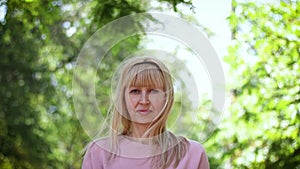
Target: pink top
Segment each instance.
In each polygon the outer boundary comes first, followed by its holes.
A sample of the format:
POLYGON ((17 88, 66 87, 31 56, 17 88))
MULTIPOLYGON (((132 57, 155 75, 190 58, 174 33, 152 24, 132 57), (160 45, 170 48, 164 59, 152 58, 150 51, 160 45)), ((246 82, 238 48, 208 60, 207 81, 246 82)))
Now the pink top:
MULTIPOLYGON (((120 149, 119 154, 110 161, 107 160, 109 156, 107 140, 104 139, 93 142, 89 147, 84 157, 82 165, 82 169, 122 169, 126 168, 131 169, 151 169, 151 159, 154 157, 149 157, 149 155, 152 152, 151 145, 137 142, 133 141, 126 137, 121 137, 119 145, 120 149), (148 157, 146 156, 148 153, 148 157)), ((190 140, 188 141, 190 145, 186 154, 183 158, 179 163, 177 169, 209 169, 209 165, 207 156, 204 149, 200 143, 190 140)), ((169 166, 172 168, 172 165, 169 166)))

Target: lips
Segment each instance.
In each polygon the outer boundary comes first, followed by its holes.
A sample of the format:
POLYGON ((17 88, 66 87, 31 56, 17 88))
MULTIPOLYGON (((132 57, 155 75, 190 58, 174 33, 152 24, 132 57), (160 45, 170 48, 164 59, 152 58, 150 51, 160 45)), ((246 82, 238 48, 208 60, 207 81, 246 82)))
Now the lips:
POLYGON ((146 115, 152 112, 148 109, 139 109, 141 110, 137 110, 136 112, 143 115, 146 115))

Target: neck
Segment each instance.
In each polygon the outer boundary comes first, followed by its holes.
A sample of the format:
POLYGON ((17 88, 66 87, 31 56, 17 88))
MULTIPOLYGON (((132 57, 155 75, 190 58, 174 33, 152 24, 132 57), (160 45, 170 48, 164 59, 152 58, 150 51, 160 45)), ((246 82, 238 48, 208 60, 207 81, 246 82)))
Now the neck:
POLYGON ((150 136, 145 136, 144 134, 147 130, 148 128, 149 130, 149 124, 144 124, 132 122, 132 131, 130 135, 131 137, 138 138, 146 138, 150 136))
MULTIPOLYGON (((149 123, 144 123, 146 124, 141 123, 137 123, 133 122, 130 124, 132 125, 131 128, 131 132, 127 135, 134 138, 146 138, 153 137, 153 134, 152 137, 150 133, 145 134, 147 131, 151 126, 151 124, 149 123)), ((154 131, 155 133, 159 135, 160 133, 165 131, 165 127, 164 127, 158 131, 158 129, 154 131)))

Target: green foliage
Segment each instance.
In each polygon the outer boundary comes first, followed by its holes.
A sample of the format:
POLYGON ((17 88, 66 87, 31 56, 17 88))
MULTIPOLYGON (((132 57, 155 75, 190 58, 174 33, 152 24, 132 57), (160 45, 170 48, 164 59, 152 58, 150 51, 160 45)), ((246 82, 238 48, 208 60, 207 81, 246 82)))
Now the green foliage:
POLYGON ((299 41, 300 30, 299 14, 300 6, 298 1, 283 1, 273 4, 266 4, 262 5, 251 3, 238 3, 233 1, 233 10, 229 19, 233 31, 233 44, 229 49, 229 54, 225 59, 231 66, 232 70, 231 75, 233 78, 231 85, 232 102, 226 114, 224 121, 210 141, 206 143, 208 147, 208 152, 220 152, 215 154, 209 153, 210 160, 214 168, 218 166, 225 168, 294 168, 299 167, 300 155, 300 136, 299 132, 300 124, 300 70, 299 41))
MULTIPOLYGON (((8 169, 13 168, 80 168, 82 157, 80 153, 90 139, 82 128, 74 112, 72 101, 72 87, 71 82, 76 58, 85 41, 100 27, 120 17, 135 13, 147 11, 151 2, 130 0, 122 1, 102 1, 91 0, 85 1, 71 0, 65 1, 43 0, 9 0, 0 2, 0 7, 7 6, 7 12, 0 28, 0 97, 0 168, 8 169)), ((232 5, 233 12, 229 18, 232 29, 233 44, 229 49, 229 55, 224 59, 231 65, 233 81, 230 85, 232 97, 232 102, 224 117, 224 121, 205 144, 212 168, 292 168, 299 167, 300 155, 300 136, 299 132, 300 124, 300 86, 299 81, 300 75, 299 40, 300 35, 299 8, 299 1, 280 1, 274 4, 261 5, 253 3, 239 3, 233 0, 232 5)), ((107 110, 109 103, 107 99, 110 94, 110 83, 102 81, 110 78, 118 64, 125 57, 139 48, 141 38, 137 36, 125 40, 115 45, 107 55, 97 72, 96 87, 96 94, 103 116, 107 110)), ((203 133, 214 123, 205 114, 211 105, 210 101, 204 101, 198 112, 205 112, 196 117, 189 116, 189 102, 185 99, 175 101, 174 112, 181 108, 185 118, 179 119, 174 130, 182 130, 187 128, 176 128, 180 126, 196 126, 189 129, 192 139, 201 140, 210 133, 203 133), (206 124, 209 126, 201 126, 197 124, 206 124)), ((183 4, 193 7, 190 1, 159 0, 158 3, 166 3, 176 12, 178 4, 183 4)), ((123 28, 111 28, 118 32, 123 28)), ((178 114, 174 114, 171 119, 176 119, 178 114)))
MULTIPOLYGON (((52 166, 51 161, 46 158, 50 150, 47 139, 43 138, 45 130, 41 126, 41 115, 36 107, 42 103, 46 105, 45 100, 54 89, 50 82, 50 75, 45 72, 47 65, 39 61, 39 49, 46 43, 41 37, 44 30, 33 21, 38 18, 43 10, 47 11, 47 7, 38 10, 33 8, 40 4, 36 3, 30 4, 24 3, 21 5, 17 5, 17 2, 8 1, 6 5, 8 10, 6 17, 6 23, 0 29, 1 34, 0 38, 0 49, 1 53, 0 68, 1 73, 0 80, 0 91, 1 95, 0 112, 1 117, 0 152, 0 164, 1 168, 37 168, 41 167, 52 166)), ((52 15, 50 13, 46 15, 52 15)))
MULTIPOLYGON (((85 41, 99 28, 107 23, 125 15, 146 11, 149 5, 149 1, 106 1, 90 0, 86 1, 72 0, 63 1, 59 0, 9 0, 0 2, 0 6, 7 9, 4 20, 1 20, 0 33, 0 94, 1 98, 0 103, 0 168, 6 169, 15 168, 31 169, 36 168, 80 168, 82 158, 81 153, 89 139, 81 127, 74 111, 72 103, 72 75, 77 56, 85 41)), ((107 57, 106 65, 102 65, 100 78, 105 78, 111 76, 115 67, 122 58, 117 55, 121 53, 129 53, 138 48, 140 38, 129 39, 115 46, 110 53, 111 57, 107 57)), ((102 97, 110 93, 107 86, 99 84, 98 95, 102 97)), ((179 3, 186 3, 182 2, 166 1, 175 7, 179 3)))

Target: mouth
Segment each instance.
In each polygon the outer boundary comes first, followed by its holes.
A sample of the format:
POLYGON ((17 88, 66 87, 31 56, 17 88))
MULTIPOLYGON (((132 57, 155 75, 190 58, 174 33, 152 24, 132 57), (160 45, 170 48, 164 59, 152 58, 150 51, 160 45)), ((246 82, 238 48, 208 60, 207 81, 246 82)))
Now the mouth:
POLYGON ((136 112, 142 115, 146 115, 151 113, 153 111, 151 111, 147 109, 143 109, 141 110, 137 110, 136 112))

